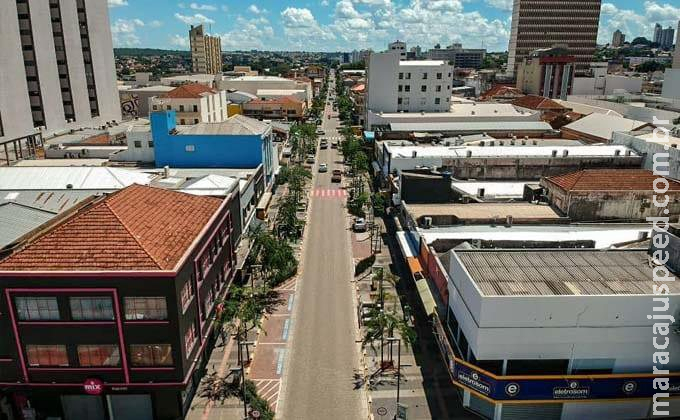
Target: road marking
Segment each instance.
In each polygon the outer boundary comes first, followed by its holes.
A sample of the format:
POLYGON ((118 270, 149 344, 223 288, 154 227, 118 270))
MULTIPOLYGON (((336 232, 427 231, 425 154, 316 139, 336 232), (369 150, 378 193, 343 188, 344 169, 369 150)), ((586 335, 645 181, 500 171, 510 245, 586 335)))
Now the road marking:
POLYGON ((290 326, 290 318, 286 318, 288 319, 285 319, 282 333, 282 339, 285 341, 289 340, 288 339, 289 330, 290 326))
POLYGON ((280 348, 282 349, 277 349, 278 356, 277 359, 276 375, 281 375, 283 371, 283 366, 285 358, 286 350, 285 348, 280 348))
POLYGON ((295 296, 294 294, 291 294, 288 299, 288 305, 287 307, 289 312, 293 311, 292 310, 293 305, 295 296))

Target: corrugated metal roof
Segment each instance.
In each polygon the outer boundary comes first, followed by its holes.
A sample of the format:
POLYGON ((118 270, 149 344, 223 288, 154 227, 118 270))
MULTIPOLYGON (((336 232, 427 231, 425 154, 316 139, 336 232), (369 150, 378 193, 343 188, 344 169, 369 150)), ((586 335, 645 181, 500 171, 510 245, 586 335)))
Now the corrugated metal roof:
POLYGON ((182 135, 260 135, 265 134, 270 127, 269 125, 258 120, 240 115, 234 115, 223 122, 211 123, 201 123, 189 126, 178 128, 182 135))
POLYGON ((501 158, 524 157, 549 158, 556 152, 557 158, 561 158, 566 150, 569 157, 593 157, 602 156, 606 157, 625 156, 627 151, 632 156, 639 156, 633 150, 625 146, 615 145, 602 145, 554 146, 434 146, 397 146, 388 144, 386 146, 393 159, 413 159, 413 153, 416 152, 416 158, 430 157, 435 158, 466 158, 469 151, 472 158, 490 158, 497 157, 501 158))
MULTIPOLYGON (((499 250, 472 250, 454 251, 481 291, 485 296, 570 295, 653 295, 653 281, 651 269, 646 251, 628 250, 601 251, 589 250, 563 250, 533 250, 529 251, 499 250)), ((669 282, 668 285, 672 294, 680 294, 680 284, 669 282)))
POLYGON ((14 242, 19 238, 55 217, 57 213, 29 207, 15 203, 10 202, 0 203, 0 249, 14 242))
POLYGON ((0 190, 10 191, 17 190, 93 190, 114 191, 133 184, 148 185, 155 176, 136 171, 119 168, 105 167, 1 167, 0 172, 0 190))
POLYGON ((501 131, 505 132, 510 131, 551 131, 552 127, 548 123, 539 121, 489 121, 485 122, 447 122, 403 123, 390 123, 391 131, 407 131, 446 132, 450 131, 467 132, 501 131))
POLYGON ((0 191, 0 205, 6 202, 10 202, 30 207, 41 210, 58 213, 67 210, 77 204, 81 201, 93 195, 92 191, 65 190, 55 191, 0 191))

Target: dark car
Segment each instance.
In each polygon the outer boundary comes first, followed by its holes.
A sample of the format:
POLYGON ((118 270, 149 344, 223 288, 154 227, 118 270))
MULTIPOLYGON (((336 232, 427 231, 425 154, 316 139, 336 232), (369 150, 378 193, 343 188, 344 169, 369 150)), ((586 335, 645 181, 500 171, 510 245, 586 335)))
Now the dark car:
POLYGON ((332 174, 331 181, 335 183, 340 183, 342 180, 342 172, 341 170, 335 169, 332 174))

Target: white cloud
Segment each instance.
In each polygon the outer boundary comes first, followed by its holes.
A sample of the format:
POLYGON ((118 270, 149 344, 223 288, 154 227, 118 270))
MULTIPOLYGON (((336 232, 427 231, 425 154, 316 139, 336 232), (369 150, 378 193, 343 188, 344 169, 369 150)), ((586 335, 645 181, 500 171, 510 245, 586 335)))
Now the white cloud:
POLYGON ((108 0, 107 2, 109 7, 114 7, 127 6, 128 4, 127 0, 108 0))
POLYGON ((207 24, 211 24, 216 22, 212 19, 202 14, 198 13, 192 15, 184 15, 179 13, 175 13, 174 16, 179 20, 188 25, 207 24))
POLYGON ((189 40, 187 36, 182 36, 178 34, 176 34, 169 37, 169 43, 174 46, 178 47, 182 49, 185 49, 189 47, 189 40))
POLYGON ((248 10, 252 13, 257 15, 265 13, 267 13, 267 10, 265 9, 260 9, 257 5, 253 4, 251 4, 248 8, 248 10))
POLYGON ((626 36, 627 40, 632 40, 636 37, 643 36, 648 39, 652 39, 655 24, 658 23, 665 27, 671 26, 675 29, 680 18, 680 8, 674 6, 666 3, 663 4, 652 1, 645 1, 643 4, 643 9, 642 13, 632 10, 619 8, 615 5, 611 3, 603 3, 601 9, 601 15, 598 39, 598 43, 606 43, 611 42, 611 38, 614 31, 618 29, 622 31, 626 36))
POLYGON ((513 0, 486 0, 486 3, 491 7, 505 11, 512 11, 513 7, 513 0))
POLYGON ((213 5, 205 4, 201 4, 193 2, 189 4, 189 8, 200 11, 216 11, 217 7, 213 5))
POLYGON ((281 23, 288 42, 290 47, 309 50, 318 49, 328 49, 328 41, 333 41, 336 37, 328 27, 321 27, 310 10, 306 8, 301 8, 289 7, 281 12, 281 23))
POLYGON ((153 20, 148 23, 148 26, 152 28, 159 28, 159 27, 163 26, 163 22, 158 20, 153 20))
POLYGON ((137 28, 144 27, 145 23, 139 19, 133 19, 129 20, 125 19, 117 19, 111 26, 112 37, 114 46, 120 47, 133 46, 138 46, 141 42, 139 37, 136 33, 137 28))

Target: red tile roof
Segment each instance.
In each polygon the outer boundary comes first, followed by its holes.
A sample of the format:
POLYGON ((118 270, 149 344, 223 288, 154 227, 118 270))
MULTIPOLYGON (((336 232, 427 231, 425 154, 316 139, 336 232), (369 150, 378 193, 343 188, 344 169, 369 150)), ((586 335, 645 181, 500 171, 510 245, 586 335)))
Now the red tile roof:
POLYGON ((214 94, 218 91, 203 84, 197 83, 192 83, 180 86, 165 94, 160 97, 167 98, 176 98, 180 99, 185 98, 185 99, 194 98, 200 98, 207 94, 214 94))
POLYGON ((32 242, 0 262, 0 270, 7 271, 140 271, 173 270, 205 226, 221 206, 222 200, 216 198, 190 195, 178 192, 137 185, 132 185, 97 202, 47 231, 32 242))
POLYGON ((365 84, 358 84, 349 89, 354 92, 363 92, 365 89, 365 84))
POLYGON ((520 97, 525 95, 517 88, 512 86, 502 85, 495 85, 480 96, 480 100, 490 100, 495 98, 514 97, 520 97))
POLYGON ((553 100, 549 98, 544 97, 535 95, 528 95, 515 99, 512 103, 512 105, 535 110, 544 110, 559 111, 566 110, 567 108, 553 100))
MULTIPOLYGON (((659 177, 649 170, 637 169, 606 169, 594 170, 584 170, 557 176, 549 177, 545 178, 546 182, 557 186, 568 191, 653 191, 653 181, 659 177)), ((670 186, 669 191, 680 192, 680 182, 668 179, 670 186)))

